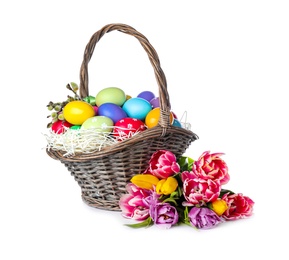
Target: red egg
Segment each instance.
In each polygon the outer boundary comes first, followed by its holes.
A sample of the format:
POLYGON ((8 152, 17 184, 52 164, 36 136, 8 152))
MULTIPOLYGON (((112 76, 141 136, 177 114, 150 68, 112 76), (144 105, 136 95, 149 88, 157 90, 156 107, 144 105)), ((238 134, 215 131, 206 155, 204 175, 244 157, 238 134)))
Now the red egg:
POLYGON ((54 122, 51 127, 53 132, 57 133, 58 134, 63 134, 66 129, 64 128, 69 128, 74 125, 72 125, 72 124, 66 121, 62 120, 57 120, 59 121, 54 122))
POLYGON ((172 111, 170 112, 172 113, 174 118, 177 119, 178 119, 177 115, 172 111))
POLYGON ((113 134, 115 138, 119 141, 121 141, 125 139, 134 136, 132 135, 136 133, 137 132, 145 131, 146 127, 143 121, 139 120, 140 119, 126 117, 116 122, 114 126, 113 134))

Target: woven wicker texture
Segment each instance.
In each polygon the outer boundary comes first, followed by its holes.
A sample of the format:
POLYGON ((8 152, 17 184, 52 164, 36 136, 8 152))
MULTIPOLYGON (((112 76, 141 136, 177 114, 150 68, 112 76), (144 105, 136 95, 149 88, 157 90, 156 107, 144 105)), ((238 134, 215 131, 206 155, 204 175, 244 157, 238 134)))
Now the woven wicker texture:
POLYGON ((83 60, 80 71, 80 83, 79 94, 83 98, 89 95, 88 80, 88 64, 93 54, 97 42, 107 33, 113 31, 117 31, 136 37, 143 47, 147 54, 153 68, 158 86, 158 90, 161 112, 159 121, 157 126, 146 130, 137 134, 130 138, 110 146, 106 146, 99 151, 91 153, 76 154, 67 158, 61 150, 46 149, 47 154, 54 159, 58 160, 66 166, 68 170, 75 179, 81 188, 81 194, 84 202, 91 206, 96 208, 114 211, 120 211, 119 204, 119 200, 122 195, 126 193, 125 189, 126 185, 134 175, 143 172, 148 165, 148 161, 153 153, 158 150, 164 149, 172 151, 177 157, 181 156, 186 150, 192 142, 198 139, 197 135, 191 131, 180 127, 175 127, 170 124, 170 102, 165 74, 161 68, 159 59, 155 50, 146 37, 130 26, 116 23, 118 24, 108 24, 92 35, 85 49, 83 60))

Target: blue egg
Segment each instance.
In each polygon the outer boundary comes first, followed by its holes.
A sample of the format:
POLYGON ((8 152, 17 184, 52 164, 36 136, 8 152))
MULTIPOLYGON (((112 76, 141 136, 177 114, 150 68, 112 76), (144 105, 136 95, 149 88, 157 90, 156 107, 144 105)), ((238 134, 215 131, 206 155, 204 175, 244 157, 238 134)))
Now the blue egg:
POLYGON ((134 118, 141 120, 145 120, 146 115, 152 110, 152 106, 151 106, 150 102, 142 98, 138 97, 128 99, 123 105, 122 108, 126 113, 129 117, 134 118))
POLYGON ((143 98, 144 99, 150 102, 154 97, 155 99, 155 96, 153 92, 149 91, 144 91, 140 93, 139 93, 137 97, 143 98))
POLYGON ((174 117, 173 124, 172 125, 177 127, 181 127, 182 129, 182 126, 179 120, 175 118, 174 117))
POLYGON ((118 121, 126 117, 127 117, 127 115, 125 111, 120 106, 113 103, 104 103, 98 107, 98 115, 100 116, 104 116, 110 118, 114 123, 114 124, 118 121))

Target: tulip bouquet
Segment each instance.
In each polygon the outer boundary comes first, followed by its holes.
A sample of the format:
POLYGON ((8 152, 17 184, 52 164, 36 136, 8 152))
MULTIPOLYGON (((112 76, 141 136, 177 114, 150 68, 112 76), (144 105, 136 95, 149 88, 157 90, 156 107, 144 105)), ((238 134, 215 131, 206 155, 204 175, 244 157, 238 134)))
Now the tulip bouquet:
POLYGON ((241 193, 235 193, 221 187, 230 180, 227 164, 221 157, 224 153, 215 153, 205 152, 196 160, 186 156, 182 156, 178 159, 171 151, 165 150, 159 150, 151 156, 147 169, 142 173, 133 176, 131 180, 126 187, 127 193, 120 198, 119 204, 122 217, 138 221, 135 223, 126 225, 134 228, 147 227, 154 224, 162 228, 169 228, 182 223, 200 229, 209 229, 225 221, 235 220, 251 216, 253 212, 254 201, 241 193))

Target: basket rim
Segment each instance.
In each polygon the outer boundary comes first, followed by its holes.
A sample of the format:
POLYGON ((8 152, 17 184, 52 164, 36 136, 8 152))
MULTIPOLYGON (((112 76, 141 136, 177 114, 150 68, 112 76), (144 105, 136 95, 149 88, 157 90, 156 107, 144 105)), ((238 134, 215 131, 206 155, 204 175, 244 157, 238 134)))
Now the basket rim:
POLYGON ((60 150, 56 150, 51 148, 46 148, 47 154, 52 158, 64 161, 89 161, 93 159, 101 158, 116 153, 133 146, 135 144, 149 139, 167 136, 171 134, 178 134, 189 140, 197 140, 199 137, 194 133, 190 130, 183 128, 171 125, 164 132, 164 128, 159 125, 152 128, 147 129, 131 137, 117 143, 102 148, 101 150, 90 153, 75 153, 74 155, 66 156, 64 155, 66 152, 60 150))

